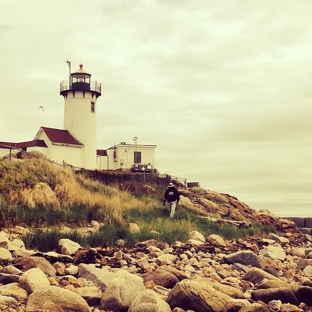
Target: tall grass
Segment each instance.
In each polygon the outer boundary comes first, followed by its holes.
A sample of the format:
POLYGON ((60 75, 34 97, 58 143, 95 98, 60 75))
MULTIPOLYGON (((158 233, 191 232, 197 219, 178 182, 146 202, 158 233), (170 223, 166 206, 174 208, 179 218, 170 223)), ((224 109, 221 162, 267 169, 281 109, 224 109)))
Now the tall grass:
POLYGON ((57 222, 66 222, 74 224, 78 222, 83 224, 90 221, 91 218, 111 224, 123 225, 123 212, 134 208, 141 209, 151 209, 158 204, 158 200, 148 197, 143 197, 139 198, 130 193, 81 176, 77 175, 68 168, 63 168, 52 164, 45 159, 35 158, 23 160, 15 160, 11 161, 0 158, 0 208, 1 212, 0 221, 0 225, 5 226, 13 225, 17 223, 21 223, 30 226, 40 226, 57 224, 57 222))

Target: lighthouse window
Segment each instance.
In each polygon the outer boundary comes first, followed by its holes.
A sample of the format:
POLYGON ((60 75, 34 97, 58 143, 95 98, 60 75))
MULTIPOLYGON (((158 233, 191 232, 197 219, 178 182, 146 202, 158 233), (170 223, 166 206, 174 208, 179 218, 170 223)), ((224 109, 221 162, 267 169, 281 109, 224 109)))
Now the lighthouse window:
POLYGON ((94 113, 95 113, 95 102, 91 102, 91 112, 94 113))

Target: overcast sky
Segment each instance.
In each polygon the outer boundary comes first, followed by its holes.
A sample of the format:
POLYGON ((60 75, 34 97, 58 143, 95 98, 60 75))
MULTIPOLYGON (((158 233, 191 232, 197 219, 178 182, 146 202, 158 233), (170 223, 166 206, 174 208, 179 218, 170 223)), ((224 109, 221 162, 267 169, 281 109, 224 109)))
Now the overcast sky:
POLYGON ((171 0, 58 0, 48 1, 0 0, 0 70, 2 77, 0 87, 0 141, 18 142, 32 140, 41 126, 63 128, 63 99, 59 94, 59 83, 68 77, 67 59, 71 61, 73 71, 78 69, 81 62, 86 70, 92 74, 92 79, 102 83, 102 94, 97 103, 98 137, 98 148, 104 149, 122 141, 133 143, 133 137, 137 135, 139 144, 156 144, 156 167, 161 172, 199 182, 203 188, 232 195, 255 209, 267 209, 282 216, 312 216, 312 135, 312 1, 263 0, 259 1, 171 0), (44 112, 37 109, 44 105, 44 112))

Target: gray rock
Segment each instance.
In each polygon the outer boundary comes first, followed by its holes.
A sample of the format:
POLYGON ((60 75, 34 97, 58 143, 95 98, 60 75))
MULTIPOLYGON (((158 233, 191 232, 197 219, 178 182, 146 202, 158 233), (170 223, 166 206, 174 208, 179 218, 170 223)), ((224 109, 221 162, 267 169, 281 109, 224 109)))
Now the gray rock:
MULTIPOLYGON (((24 289, 20 287, 18 283, 11 283, 9 284, 0 286, 0 295, 2 296, 6 296, 11 297, 18 301, 18 302, 25 301, 28 297, 27 291, 24 289)), ((0 306, 1 308, 1 304, 0 306)))
POLYGON ((80 264, 78 268, 78 275, 80 278, 84 278, 90 281, 95 285, 101 289, 101 291, 105 292, 108 285, 115 276, 115 274, 111 272, 104 268, 103 269, 97 268, 92 264, 80 264))
POLYGON ((205 237, 204 236, 204 235, 197 231, 192 231, 191 230, 189 239, 197 240, 205 243, 206 241, 205 237))
POLYGON ((312 277, 312 265, 308 265, 303 269, 303 273, 308 277, 311 279, 312 277))
POLYGON ((0 247, 6 249, 7 249, 7 248, 9 241, 9 235, 3 231, 0 231, 0 247))
POLYGON ((244 280, 252 283, 255 284, 259 283, 265 279, 271 280, 275 280, 280 281, 279 278, 276 277, 258 268, 251 268, 247 273, 243 275, 242 279, 244 280))
POLYGON ((172 267, 162 266, 161 266, 154 271, 145 273, 142 275, 145 283, 150 281, 153 280, 155 284, 166 288, 173 288, 176 283, 182 280, 187 278, 187 275, 176 269, 172 267))
POLYGON ((231 298, 242 299, 244 298, 244 294, 242 290, 236 288, 231 286, 218 283, 211 283, 211 286, 218 291, 231 297, 231 298))
POLYGON ((50 286, 49 280, 47 278, 43 271, 37 268, 31 268, 22 275, 19 280, 19 286, 26 290, 29 294, 37 290, 43 289, 44 288, 50 286))
POLYGON ((271 312, 271 311, 267 306, 262 303, 252 303, 251 305, 247 305, 238 310, 240 311, 238 312, 271 312))
POLYGON ((17 275, 22 275, 23 272, 12 265, 7 265, 9 266, 6 266, 0 269, 0 272, 3 273, 17 275))
POLYGON ((238 251, 234 253, 224 256, 223 261, 227 263, 234 264, 239 263, 245 265, 251 265, 252 267, 261 268, 263 267, 261 259, 251 251, 247 251, 238 251))
POLYGON ((163 254, 157 257, 156 262, 157 264, 162 265, 169 265, 175 262, 177 258, 177 256, 171 254, 165 253, 167 254, 163 254))
POLYGON ((91 309, 83 298, 76 293, 72 291, 66 289, 53 286, 50 286, 34 292, 29 296, 26 307, 26 312, 39 311, 46 311, 45 308, 46 303, 49 302, 60 307, 62 309, 67 312, 91 312, 91 309))
POLYGON ((139 294, 145 290, 142 278, 141 278, 126 271, 121 270, 116 273, 116 276, 112 279, 103 295, 101 302, 100 308, 102 309, 116 312, 125 311, 128 309, 134 300, 139 294))
POLYGON ((90 306, 96 306, 100 305, 101 300, 102 296, 102 292, 98 287, 94 286, 86 286, 84 287, 80 287, 76 288, 76 293, 82 297, 90 306))
POLYGON ((270 245, 265 247, 261 250, 260 251, 259 255, 264 256, 270 257, 270 258, 274 259, 285 260, 286 256, 286 254, 282 247, 278 246, 274 246, 270 245))
POLYGON ((61 248, 61 253, 65 255, 72 255, 78 251, 78 250, 82 248, 79 244, 69 239, 60 239, 58 244, 61 248))
POLYGON ((153 312, 171 312, 171 309, 168 303, 161 299, 154 291, 150 290, 145 290, 137 296, 133 301, 130 306, 128 312, 140 312, 144 311, 153 312))
POLYGON ((184 280, 177 283, 174 287, 169 293, 167 301, 171 308, 179 307, 185 310, 189 310, 211 312, 220 312, 227 311, 229 307, 229 302, 231 297, 216 290, 210 285, 211 281, 208 279, 197 279, 193 280, 184 280))
POLYGON ((208 236, 207 241, 214 245, 219 246, 225 247, 226 246, 226 242, 224 240, 221 236, 214 234, 212 234, 208 236))
POLYGON ((292 291, 292 290, 286 287, 282 287, 280 288, 279 288, 257 289, 252 292, 252 298, 257 301, 260 300, 266 303, 268 303, 273 300, 279 300, 283 303, 288 303, 296 305, 300 304, 298 300, 292 291))
POLYGON ((21 267, 23 271, 26 271, 32 268, 37 268, 44 272, 46 275, 55 277, 56 271, 49 261, 42 257, 38 256, 31 256, 29 257, 19 257, 15 259, 14 264, 19 267, 21 267))
POLYGON ((10 250, 9 252, 6 248, 0 247, 0 260, 13 260, 13 258, 10 252, 10 250))
POLYGON ((25 246, 23 241, 20 239, 15 239, 11 241, 10 241, 7 246, 7 249, 10 251, 21 250, 25 250, 25 246))
POLYGON ((1 311, 10 311, 10 310, 5 310, 3 309, 10 308, 17 308, 19 304, 14 298, 7 296, 0 295, 0 305, 1 311))
POLYGON ((312 306, 312 287, 306 286, 300 286, 296 292, 295 291, 295 296, 297 297, 299 301, 303 302, 308 305, 311 306, 312 306))
POLYGON ((18 282, 20 277, 19 275, 12 274, 0 273, 0 283, 2 284, 6 284, 11 283, 18 282))

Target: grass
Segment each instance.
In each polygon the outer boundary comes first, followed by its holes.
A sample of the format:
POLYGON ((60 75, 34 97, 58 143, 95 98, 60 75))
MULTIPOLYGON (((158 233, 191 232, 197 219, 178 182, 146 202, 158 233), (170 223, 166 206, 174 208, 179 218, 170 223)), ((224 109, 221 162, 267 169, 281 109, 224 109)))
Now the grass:
POLYGON ((274 228, 257 224, 248 229, 240 229, 231 225, 219 225, 219 224, 200 217, 182 207, 177 210, 175 218, 169 218, 162 208, 155 208, 152 213, 136 209, 127 212, 124 216, 129 222, 134 222, 138 224, 140 228, 140 232, 136 233, 131 233, 128 227, 119 225, 106 223, 100 227, 99 231, 86 235, 79 234, 77 230, 65 233, 55 229, 46 231, 38 230, 33 233, 27 234, 22 237, 26 247, 32 249, 43 251, 53 250, 58 251, 58 243, 59 239, 64 238, 72 239, 78 243, 83 247, 99 247, 118 246, 122 240, 123 246, 132 247, 138 242, 150 239, 154 239, 171 244, 177 241, 186 241, 189 237, 190 232, 196 230, 200 232, 206 237, 213 233, 221 236, 226 239, 234 239, 243 238, 247 236, 256 236, 264 233, 275 232, 274 228))
MULTIPOLYGON (((77 175, 68 168, 57 167, 44 159, 38 158, 11 161, 0 158, 0 227, 5 229, 18 224, 33 229, 39 228, 32 233, 22 237, 27 248, 36 249, 41 251, 58 250, 58 242, 60 238, 70 238, 85 247, 103 247, 117 245, 122 241, 127 246, 134 246, 137 242, 153 238, 170 244, 176 241, 187 241, 190 232, 196 230, 202 233, 206 237, 211 234, 217 234, 227 239, 240 238, 274 231, 273 228, 255 224, 252 229, 242 229, 229 225, 220 225, 203 218, 208 213, 186 201, 179 204, 174 218, 169 218, 164 209, 161 200, 164 190, 158 187, 152 193, 144 194, 144 185, 131 181, 122 188, 104 184, 81 175, 77 175), (60 232, 60 226, 64 225, 76 228, 88 225, 93 219, 103 224, 98 232, 87 235, 81 235, 78 230, 67 233, 60 232), (137 223, 141 231, 137 233, 131 233, 128 227, 129 223, 137 223)), ((205 194, 204 189, 195 189, 195 194, 205 194)))

